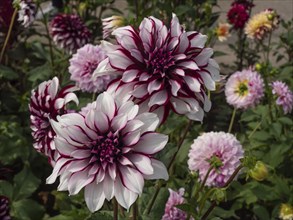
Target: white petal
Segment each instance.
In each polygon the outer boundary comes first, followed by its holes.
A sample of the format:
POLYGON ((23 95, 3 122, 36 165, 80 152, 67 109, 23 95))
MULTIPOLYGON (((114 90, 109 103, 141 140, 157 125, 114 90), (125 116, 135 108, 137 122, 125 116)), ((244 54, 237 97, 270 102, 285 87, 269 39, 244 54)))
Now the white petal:
POLYGON ((130 120, 132 120, 137 114, 139 109, 138 105, 135 105, 132 101, 128 101, 128 102, 123 103, 120 107, 118 111, 118 114, 122 114, 122 113, 127 115, 127 119, 130 120))
POLYGON ((63 155, 69 156, 70 155, 72 151, 76 150, 76 147, 75 147, 67 142, 65 139, 59 136, 58 136, 54 138, 55 146, 59 153, 63 155))
POLYGON ((167 181, 169 178, 168 172, 164 164, 161 162, 155 159, 151 159, 151 161, 154 171, 154 173, 150 175, 144 175, 144 178, 147 179, 163 179, 167 181))
POLYGON ((124 72, 122 77, 121 81, 126 82, 126 83, 129 82, 133 81, 136 77, 139 71, 135 69, 130 69, 132 70, 128 70, 124 72))
POLYGON ((108 92, 103 92, 105 93, 100 94, 97 99, 96 104, 97 102, 97 110, 101 110, 102 112, 108 116, 109 120, 113 120, 112 119, 114 116, 116 109, 116 107, 114 99, 108 92))
POLYGON ((113 52, 107 54, 109 58, 110 64, 113 68, 120 70, 126 70, 132 63, 133 65, 133 61, 128 58, 121 50, 117 50, 113 52))
POLYGON ((123 138, 123 141, 124 145, 129 146, 131 146, 135 144, 139 141, 141 134, 141 133, 140 129, 127 133, 123 138))
POLYGON ((106 174, 102 184, 104 185, 100 187, 103 187, 104 191, 105 197, 108 201, 113 198, 114 194, 114 181, 107 175, 106 174))
POLYGON ((169 80, 170 86, 171 84, 171 89, 172 95, 177 96, 177 94, 178 92, 181 87, 180 83, 179 83, 175 80, 169 80))
POLYGON ((185 76, 184 79, 190 89, 195 92, 200 92, 200 89, 201 85, 197 79, 193 77, 189 76, 185 76))
POLYGON ((180 114, 184 114, 188 113, 191 109, 189 105, 185 102, 179 99, 172 98, 171 101, 172 104, 176 112, 176 113, 180 114))
POLYGON ((157 133, 146 133, 146 134, 142 136, 139 142, 134 146, 133 147, 134 151, 143 153, 148 154, 154 154, 158 152, 164 148, 168 141, 168 136, 166 135, 161 134, 157 133))
POLYGON ((141 195, 144 184, 144 180, 142 174, 136 170, 131 168, 127 166, 120 166, 119 169, 120 169, 122 181, 125 186, 130 190, 141 195))
POLYGON ((135 119, 142 121, 144 124, 140 129, 141 133, 144 133, 148 131, 155 131, 159 124, 159 119, 157 115, 153 113, 146 112, 137 116, 135 119))
POLYGON ((85 187, 85 195, 84 195, 87 206, 91 212, 94 212, 100 209, 103 205, 105 198, 105 196, 103 190, 102 184, 99 184, 93 183, 85 187))
POLYGON ((149 107, 152 107, 154 105, 161 105, 165 104, 168 99, 168 94, 166 90, 161 90, 163 91, 160 91, 152 95, 148 104, 149 107))
POLYGON ((194 59, 196 62, 198 66, 203 66, 207 65, 208 62, 210 57, 213 55, 213 49, 209 48, 204 48, 199 55, 194 58, 194 59))
POLYGON ((128 132, 130 132, 136 130, 144 125, 144 123, 142 121, 134 119, 135 120, 128 121, 126 126, 125 127, 122 132, 123 135, 127 133, 128 132))
POLYGON ((54 167, 52 174, 46 179, 46 183, 49 184, 51 184, 55 182, 59 174, 59 171, 62 169, 66 162, 71 161, 66 158, 61 158, 59 159, 58 159, 54 167))
POLYGON ((203 72, 201 72, 199 73, 203 80, 205 85, 207 88, 208 89, 212 91, 214 91, 216 87, 215 84, 215 82, 212 78, 209 73, 203 72))
POLYGON ((152 166, 150 158, 144 155, 140 154, 132 154, 127 157, 131 160, 131 161, 137 168, 141 173, 146 175, 150 175, 154 173, 154 170, 152 166))
POLYGON ((116 116, 112 119, 111 126, 111 128, 115 131, 119 131, 124 128, 127 122, 127 115, 125 114, 121 114, 116 116))
POLYGON ((141 98, 147 94, 148 94, 147 85, 148 84, 143 84, 141 85, 135 86, 134 91, 133 89, 132 95, 137 98, 141 98))
POLYGON ((68 182, 68 190, 70 195, 74 195, 78 193, 82 188, 92 182, 94 178, 94 175, 93 175, 89 177, 87 171, 82 171, 84 172, 79 172, 72 174, 68 182))
POLYGON ((107 116, 102 112, 95 112, 94 118, 94 122, 95 128, 99 130, 102 133, 106 132, 109 128, 109 122, 107 116))
POLYGON ((197 64, 196 65, 195 61, 191 61, 191 60, 189 61, 185 61, 178 63, 178 66, 180 66, 184 68, 185 69, 198 70, 199 68, 197 64))

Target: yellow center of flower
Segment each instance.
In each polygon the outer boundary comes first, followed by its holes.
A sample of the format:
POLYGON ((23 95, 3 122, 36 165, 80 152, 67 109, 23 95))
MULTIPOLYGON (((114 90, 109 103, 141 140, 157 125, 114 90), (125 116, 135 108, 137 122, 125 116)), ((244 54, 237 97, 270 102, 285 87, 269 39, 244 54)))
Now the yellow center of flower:
POLYGON ((245 80, 239 83, 235 92, 239 94, 241 96, 246 96, 248 93, 248 80, 245 80))

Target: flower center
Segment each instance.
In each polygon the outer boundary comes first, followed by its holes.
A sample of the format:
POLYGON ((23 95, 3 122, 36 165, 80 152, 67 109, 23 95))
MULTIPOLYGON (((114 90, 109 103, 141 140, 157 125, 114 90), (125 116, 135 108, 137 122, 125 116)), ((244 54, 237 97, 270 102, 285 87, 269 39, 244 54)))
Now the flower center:
POLYGON ((244 81, 239 83, 238 87, 236 91, 240 96, 246 96, 248 93, 248 84, 247 80, 244 81))
POLYGON ((98 65, 98 63, 96 62, 87 62, 84 67, 84 72, 83 70, 82 76, 89 75, 91 75, 97 67, 98 65))
POLYGON ((111 132, 106 136, 102 137, 91 144, 91 152, 92 156, 96 157, 97 161, 101 163, 114 163, 116 160, 121 154, 121 148, 118 137, 112 133, 111 132))
POLYGON ((166 51, 161 48, 157 50, 156 50, 151 54, 150 55, 149 60, 147 64, 148 72, 151 74, 160 74, 161 76, 165 76, 165 71, 171 66, 175 64, 173 57, 170 51, 166 51))

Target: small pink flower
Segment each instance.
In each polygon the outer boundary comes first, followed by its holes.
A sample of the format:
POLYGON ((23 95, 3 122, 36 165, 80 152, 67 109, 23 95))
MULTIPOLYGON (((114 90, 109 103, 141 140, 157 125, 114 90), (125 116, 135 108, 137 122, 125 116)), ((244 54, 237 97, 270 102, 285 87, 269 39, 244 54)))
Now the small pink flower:
POLYGON ((105 199, 110 200, 114 197, 122 207, 128 209, 142 192, 145 179, 168 179, 168 174, 164 164, 154 158, 154 154, 162 150, 168 141, 168 136, 154 132, 159 123, 158 117, 152 113, 146 113, 138 114, 139 107, 130 101, 124 102, 114 99, 109 93, 105 92, 98 96, 95 104, 89 105, 86 114, 71 113, 57 117, 57 121, 51 120, 52 126, 57 135, 54 140, 56 148, 60 154, 60 156, 55 165, 52 174, 47 180, 49 184, 55 182, 57 177, 60 176, 60 183, 58 187, 59 191, 68 190, 71 195, 75 195, 84 187, 84 195, 87 206, 91 212, 99 210, 103 205, 105 199))
POLYGON ((66 113, 65 105, 71 101, 75 101, 78 105, 78 100, 76 96, 72 91, 77 90, 73 86, 69 86, 65 87, 59 91, 59 81, 57 77, 54 77, 52 80, 46 81, 40 84, 37 89, 33 90, 32 93, 30 103, 29 105, 32 134, 34 141, 33 145, 36 150, 42 153, 48 157, 52 165, 58 157, 53 140, 55 133, 52 128, 49 122, 50 119, 56 119, 57 115, 61 115, 66 113))
POLYGON ((198 137, 191 146, 188 156, 189 157, 188 164, 190 170, 194 172, 198 172, 202 182, 206 175, 213 161, 218 160, 221 164, 218 169, 213 169, 210 173, 206 182, 206 186, 215 186, 220 187, 224 185, 228 180, 236 169, 240 164, 240 159, 244 157, 244 152, 240 143, 233 135, 229 133, 219 132, 208 132, 198 137))
POLYGON ((260 102, 261 99, 264 95, 264 85, 263 80, 258 73, 248 69, 240 72, 238 71, 231 75, 228 80, 225 87, 225 93, 227 102, 231 105, 238 109, 246 109, 250 107, 253 107, 260 102))
POLYGON ((70 79, 76 82, 77 87, 79 87, 82 91, 95 93, 104 91, 107 87, 110 82, 113 78, 113 76, 105 75, 93 79, 92 75, 94 71, 97 67, 100 62, 106 58, 105 54, 99 46, 95 46, 90 44, 86 44, 86 45, 76 51, 78 52, 68 61, 70 62, 69 71, 71 75, 70 79))
POLYGON ((285 83, 280 81, 275 81, 271 84, 272 88, 272 93, 277 96, 276 103, 278 105, 282 106, 285 115, 286 114, 291 113, 293 106, 293 93, 285 83))

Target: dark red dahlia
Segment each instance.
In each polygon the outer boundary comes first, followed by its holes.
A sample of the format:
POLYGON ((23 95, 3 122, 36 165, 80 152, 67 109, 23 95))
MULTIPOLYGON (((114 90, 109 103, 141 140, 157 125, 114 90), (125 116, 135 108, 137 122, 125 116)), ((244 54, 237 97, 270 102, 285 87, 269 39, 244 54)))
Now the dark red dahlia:
POLYGON ((65 106, 68 102, 73 101, 78 103, 78 99, 74 93, 71 92, 75 90, 75 87, 71 86, 65 87, 59 91, 59 81, 57 77, 54 77, 52 80, 46 81, 40 84, 38 88, 32 91, 31 100, 29 105, 31 124, 32 134, 34 141, 33 145, 36 150, 42 153, 48 157, 51 164, 57 159, 58 155, 55 150, 55 146, 53 140, 55 133, 52 128, 49 122, 50 119, 56 119, 58 115, 62 115, 66 113, 65 106))
POLYGON ((9 200, 8 198, 4 196, 0 196, 0 219, 3 220, 11 220, 10 214, 9 213, 10 209, 9 204, 9 200))
POLYGON ((51 25, 51 34, 56 45, 70 53, 72 53, 76 52, 76 50, 80 48, 89 42, 91 34, 89 30, 78 15, 60 14, 59 14, 52 20, 51 25))
POLYGON ((235 29, 240 29, 244 28, 246 22, 248 21, 249 17, 249 13, 250 9, 255 5, 250 2, 251 1, 243 0, 239 0, 234 2, 231 4, 231 7, 227 14, 227 16, 229 23, 231 23, 235 29))

